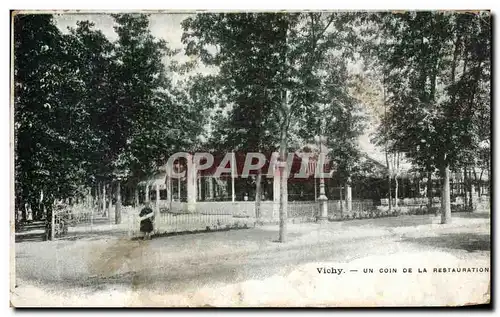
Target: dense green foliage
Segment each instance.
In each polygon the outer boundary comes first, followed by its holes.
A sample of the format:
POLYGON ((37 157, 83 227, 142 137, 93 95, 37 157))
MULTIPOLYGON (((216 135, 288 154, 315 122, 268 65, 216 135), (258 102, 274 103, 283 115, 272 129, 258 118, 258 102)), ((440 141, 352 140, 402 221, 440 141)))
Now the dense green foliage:
POLYGON ((155 39, 148 28, 149 20, 146 15, 113 15, 118 40, 111 42, 88 21, 81 21, 67 34, 61 33, 55 25, 51 15, 14 15, 15 142, 16 199, 19 207, 29 202, 34 206, 39 206, 40 192, 44 192, 44 201, 50 205, 54 199, 61 199, 83 195, 83 189, 97 186, 98 182, 112 182, 119 177, 133 183, 156 170, 170 154, 194 143, 201 126, 201 122, 188 85, 178 85, 175 90, 170 82, 165 61, 173 53, 164 41, 155 39))
MULTIPOLYGON (((111 41, 89 21, 81 21, 67 33, 59 32, 50 14, 14 15, 15 185, 17 204, 39 205, 42 191, 46 203, 83 194, 84 190, 121 179, 131 186, 155 172, 175 151, 279 151, 281 161, 286 153, 306 148, 317 153, 319 136, 323 136, 337 185, 369 175, 369 167, 363 166, 358 137, 364 132, 366 109, 371 104, 376 108, 378 128, 375 139, 386 153, 390 190, 392 177, 397 181, 397 169, 390 171, 389 154, 394 158, 405 157, 424 175, 439 174, 443 180, 443 215, 449 210, 449 194, 446 190, 450 171, 480 167, 487 171, 490 163, 491 77, 491 16, 487 13, 422 12, 353 14, 349 13, 276 13, 209 13, 190 16, 182 22, 182 39, 189 62, 182 64, 171 62, 174 54, 165 41, 155 38, 151 33, 148 16, 132 14, 113 15, 117 40, 111 41), (198 62, 215 70, 210 75, 191 72, 198 62), (183 73, 183 77, 174 83, 172 72, 183 73)), ((280 214, 286 214, 287 182, 282 178, 280 214)))

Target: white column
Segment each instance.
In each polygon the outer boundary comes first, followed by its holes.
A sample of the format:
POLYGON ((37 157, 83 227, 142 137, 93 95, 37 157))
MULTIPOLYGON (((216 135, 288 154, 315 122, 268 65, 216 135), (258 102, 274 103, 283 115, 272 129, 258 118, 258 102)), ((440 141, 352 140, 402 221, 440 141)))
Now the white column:
POLYGON ((202 197, 202 180, 201 175, 197 175, 197 193, 198 201, 201 201, 202 197))
POLYGON ((328 222, 328 208, 327 203, 328 199, 326 195, 325 188, 325 181, 323 176, 322 175, 323 162, 321 162, 325 159, 323 147, 322 145, 323 143, 322 137, 319 137, 320 153, 320 164, 317 166, 316 171, 317 173, 319 170, 320 176, 319 195, 318 199, 320 203, 320 216, 318 219, 319 221, 324 223, 328 222))
POLYGON ((160 210, 160 190, 158 182, 156 182, 155 185, 156 194, 155 219, 158 219, 160 214, 159 208, 160 210))
POLYGON ((166 179, 166 183, 165 181, 167 197, 166 198, 167 202, 167 206, 169 210, 171 209, 172 199, 172 179, 169 175, 167 172, 166 179))
POLYGON ((209 200, 212 200, 214 198, 214 194, 213 177, 211 176, 206 179, 206 180, 208 183, 208 196, 209 200))
POLYGON ((145 203, 149 202, 150 200, 149 193, 150 189, 148 181, 147 182, 145 188, 145 203))
POLYGON ((231 177, 232 195, 232 202, 235 202, 235 170, 236 166, 235 153, 233 152, 231 167, 231 177))
POLYGON ((351 184, 346 184, 346 194, 345 192, 346 206, 347 212, 351 212, 352 210, 352 189, 350 185, 351 184))

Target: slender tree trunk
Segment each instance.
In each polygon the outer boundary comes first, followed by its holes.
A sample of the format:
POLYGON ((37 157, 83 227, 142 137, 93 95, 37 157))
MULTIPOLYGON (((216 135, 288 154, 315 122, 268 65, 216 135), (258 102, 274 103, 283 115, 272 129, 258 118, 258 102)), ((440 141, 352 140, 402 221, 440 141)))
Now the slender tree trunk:
POLYGON ((398 184, 399 186, 398 182, 398 178, 396 174, 395 177, 395 201, 394 205, 395 203, 395 208, 398 208, 398 184))
POLYGON ((97 188, 97 195, 98 199, 97 206, 97 210, 100 211, 102 207, 102 190, 101 186, 104 187, 101 183, 102 182, 98 182, 97 185, 96 190, 97 188))
MULTIPOLYGON (((387 172, 388 176, 387 175, 388 183, 388 190, 389 196, 388 207, 390 213, 392 210, 392 195, 391 190, 392 186, 391 181, 391 171, 389 161, 388 148, 387 150, 388 145, 386 140, 384 147, 385 145, 385 156, 387 168, 387 172)), ((382 91, 383 93, 384 115, 385 116, 387 116, 387 105, 386 101, 385 82, 385 76, 384 74, 382 91)))
POLYGON ((479 177, 479 188, 478 193, 479 191, 479 197, 481 197, 484 191, 483 187, 482 178, 484 170, 485 169, 482 169, 479 177))
POLYGON ((115 214, 115 224, 121 224, 121 181, 119 180, 117 182, 116 191, 116 195, 115 214))
MULTIPOLYGON (((279 234, 279 241, 283 243, 286 242, 287 228, 286 224, 287 220, 287 197, 288 199, 287 187, 286 162, 287 141, 288 135, 287 131, 288 125, 288 112, 284 111, 283 120, 284 121, 281 128, 280 139, 279 171, 280 175, 280 192, 279 215, 280 219, 279 234)), ((288 107, 288 92, 285 93, 286 96, 283 99, 285 109, 289 108, 288 107)))
POLYGON ((21 211, 22 215, 21 215, 23 223, 24 222, 26 222, 27 218, 27 209, 29 204, 27 204, 27 203, 23 201, 22 208, 21 206, 21 211))
POLYGON ((103 181, 102 185, 102 189, 101 193, 102 199, 102 213, 105 218, 106 216, 106 185, 103 181))
POLYGON ((472 212, 474 208, 473 203, 473 189, 472 187, 473 185, 471 172, 469 171, 468 179, 468 183, 469 199, 469 207, 472 212))
POLYGON ((451 212, 450 189, 450 173, 449 166, 446 166, 443 170, 443 184, 442 191, 441 214, 441 222, 442 224, 446 224, 451 223, 451 212))
POLYGON ((450 170, 450 194, 451 200, 454 196, 454 191, 455 185, 454 187, 455 181, 455 177, 454 177, 452 172, 450 170))
POLYGON ((490 157, 492 156, 488 156, 487 160, 488 178, 488 194, 490 201, 492 197, 491 186, 492 182, 492 178, 491 171, 492 171, 491 166, 491 161, 490 157))
POLYGON ((340 186, 340 192, 339 190, 340 195, 339 199, 340 203, 340 214, 342 218, 343 216, 343 188, 344 187, 340 186))
MULTIPOLYGON (((49 210, 50 224, 50 239, 52 242, 55 238, 55 212, 51 206, 49 210)), ((53 206, 53 203, 52 204, 53 206)))
POLYGON ((387 167, 387 171, 388 175, 387 177, 388 181, 388 185, 389 201, 388 200, 389 208, 389 212, 392 211, 392 179, 390 166, 388 154, 387 149, 385 151, 385 155, 387 167))
POLYGON ((428 207, 428 208, 429 213, 432 209, 433 202, 432 191, 432 174, 433 173, 429 172, 427 174, 427 189, 428 207))
POLYGON ((394 204, 395 208, 398 208, 398 194, 399 184, 398 179, 400 167, 400 154, 398 151, 394 156, 394 162, 393 169, 395 185, 394 204))
POLYGON ((420 187, 420 180, 419 177, 416 181, 416 185, 417 185, 416 187, 417 191, 416 195, 413 197, 421 197, 420 192, 421 194, 420 187))
POLYGON ((256 179, 255 201, 255 215, 256 219, 260 219, 261 215, 261 210, 260 212, 261 204, 261 199, 262 183, 261 185, 262 179, 262 169, 259 169, 258 172, 256 179))
POLYGON ((109 184, 108 193, 108 219, 110 223, 112 219, 111 220, 112 203, 112 183, 109 184))
POLYGON ((469 207, 468 191, 467 182, 468 184, 467 175, 467 169, 465 166, 464 168, 463 182, 462 186, 463 190, 463 195, 464 207, 467 208, 469 207))
POLYGON ((477 175, 476 168, 474 168, 473 171, 474 178, 474 182, 476 187, 477 195, 478 193, 478 198, 482 197, 481 196, 481 192, 480 187, 481 189, 480 179, 477 175))
POLYGON ((137 184, 134 191, 134 201, 135 199, 134 203, 136 205, 133 207, 137 208, 139 205, 139 189, 137 184))

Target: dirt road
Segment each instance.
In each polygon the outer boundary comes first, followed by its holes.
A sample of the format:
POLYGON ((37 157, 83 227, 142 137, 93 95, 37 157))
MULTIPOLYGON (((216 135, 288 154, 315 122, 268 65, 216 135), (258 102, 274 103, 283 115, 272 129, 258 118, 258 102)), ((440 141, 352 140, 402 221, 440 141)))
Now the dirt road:
MULTIPOLYGON (((468 267, 489 267, 490 245, 489 219, 466 219, 460 224, 452 226, 437 226, 413 217, 410 221, 394 220, 393 224, 383 221, 363 221, 323 226, 315 224, 290 225, 289 242, 282 245, 273 241, 277 236, 276 226, 259 227, 252 229, 159 238, 148 241, 134 241, 109 237, 92 240, 20 243, 16 245, 16 297, 28 296, 27 289, 35 287, 50 293, 53 297, 66 296, 72 292, 87 294, 103 291, 129 292, 136 295, 145 292, 173 296, 177 294, 195 294, 203 289, 215 289, 229 285, 240 285, 249 281, 265 281, 277 277, 286 277, 307 266, 307 274, 318 275, 317 267, 334 265, 343 269, 342 274, 353 278, 367 266, 376 271, 387 267, 416 265, 418 261, 425 260, 429 269, 450 260, 468 267), (404 263, 394 263, 405 259, 400 255, 418 256, 414 260, 404 263), (374 257, 381 263, 362 262, 374 257), (436 256, 445 256, 444 260, 439 260, 436 256), (364 264, 353 264, 357 261, 364 264)), ((164 297, 160 302, 166 304, 164 297)))

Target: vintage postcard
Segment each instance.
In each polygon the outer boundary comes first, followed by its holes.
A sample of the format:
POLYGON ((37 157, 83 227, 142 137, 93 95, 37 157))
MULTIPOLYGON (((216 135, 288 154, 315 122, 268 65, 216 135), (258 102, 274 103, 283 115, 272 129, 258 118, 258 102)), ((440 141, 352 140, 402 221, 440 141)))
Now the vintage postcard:
POLYGON ((490 11, 278 11, 274 12, 144 11, 11 11, 11 128, 12 134, 11 307, 435 307, 491 304, 491 82, 492 20, 490 11))

